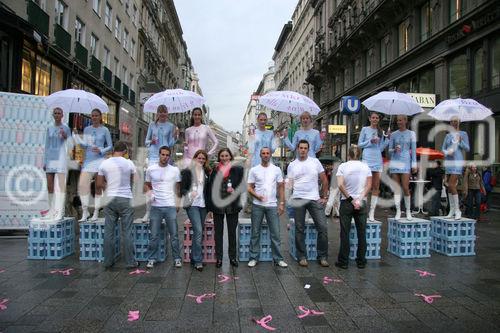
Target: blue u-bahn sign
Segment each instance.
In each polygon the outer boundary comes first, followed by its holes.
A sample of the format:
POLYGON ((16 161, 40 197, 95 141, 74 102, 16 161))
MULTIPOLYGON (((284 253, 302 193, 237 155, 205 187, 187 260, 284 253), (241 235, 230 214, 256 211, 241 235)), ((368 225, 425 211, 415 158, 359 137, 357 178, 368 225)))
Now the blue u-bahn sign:
POLYGON ((349 115, 357 113, 360 111, 361 105, 359 98, 355 96, 343 96, 340 101, 339 104, 339 109, 342 115, 349 115))

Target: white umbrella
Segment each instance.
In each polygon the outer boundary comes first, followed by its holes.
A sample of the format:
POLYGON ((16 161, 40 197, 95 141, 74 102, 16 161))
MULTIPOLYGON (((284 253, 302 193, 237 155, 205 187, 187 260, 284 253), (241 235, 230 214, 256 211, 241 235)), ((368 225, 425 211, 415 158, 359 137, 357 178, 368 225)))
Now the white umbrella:
POLYGON ((406 115, 410 116, 424 111, 420 105, 410 96, 404 93, 400 93, 395 91, 384 91, 370 97, 361 103, 370 111, 374 111, 390 115, 406 115))
POLYGON ((461 122, 468 121, 480 121, 493 114, 492 111, 478 102, 472 99, 467 99, 457 98, 443 101, 436 106, 429 114, 432 117, 441 121, 449 121, 453 118, 457 117, 461 122))
POLYGON ((77 113, 90 114, 95 109, 99 109, 103 113, 109 112, 108 106, 104 100, 95 94, 83 90, 69 89, 56 92, 44 98, 44 101, 51 110, 57 107, 62 109, 65 113, 77 113))
POLYGON ((167 90, 157 93, 153 95, 145 102, 144 107, 144 112, 155 113, 157 112, 157 108, 161 105, 165 105, 168 109, 168 113, 180 113, 185 112, 197 107, 201 107, 205 102, 205 98, 199 95, 194 92, 188 90, 178 89, 167 89, 167 90))
POLYGON ((312 115, 317 115, 321 110, 317 104, 313 100, 308 97, 292 91, 273 91, 264 95, 259 98, 259 104, 260 104, 273 110, 278 111, 290 113, 295 115, 299 115, 304 112, 308 112, 312 115))

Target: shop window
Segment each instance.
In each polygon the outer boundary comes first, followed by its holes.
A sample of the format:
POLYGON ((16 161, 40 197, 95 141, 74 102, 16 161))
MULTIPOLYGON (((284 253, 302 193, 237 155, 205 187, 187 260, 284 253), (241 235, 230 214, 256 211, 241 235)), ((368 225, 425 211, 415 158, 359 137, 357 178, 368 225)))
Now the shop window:
POLYGON ((24 49, 23 51, 22 68, 22 73, 21 90, 26 92, 28 93, 32 93, 32 81, 34 62, 34 53, 28 50, 24 49))
POLYGON ((491 47, 491 53, 490 57, 491 61, 491 87, 492 89, 499 88, 500 86, 500 37, 494 40, 491 47))
POLYGON ((64 85, 63 82, 63 70, 60 68, 52 64, 51 69, 51 76, 50 89, 51 93, 58 91, 63 90, 64 85))
POLYGON ((113 101, 105 96, 101 96, 101 97, 106 103, 108 105, 109 111, 108 113, 103 113, 102 116, 103 123, 114 127, 116 126, 116 112, 117 104, 113 101))
POLYGON ((473 91, 475 94, 481 92, 483 88, 483 72, 484 68, 483 59, 483 48, 479 48, 474 51, 473 65, 473 91))
POLYGON ((461 54, 449 61, 448 68, 448 82, 449 90, 448 92, 449 98, 454 98, 462 96, 467 94, 468 79, 467 78, 467 60, 465 54, 461 54))

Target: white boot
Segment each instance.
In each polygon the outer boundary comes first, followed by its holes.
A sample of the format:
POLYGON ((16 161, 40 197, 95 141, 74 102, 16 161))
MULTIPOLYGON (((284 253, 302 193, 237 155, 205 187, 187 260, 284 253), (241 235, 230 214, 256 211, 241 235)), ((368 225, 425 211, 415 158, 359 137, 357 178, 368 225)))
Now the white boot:
POLYGON ((373 196, 372 194, 370 206, 369 217, 368 216, 369 221, 374 222, 375 220, 374 215, 376 207, 378 200, 378 196, 373 196))
POLYGON ((48 204, 49 208, 47 212, 44 216, 40 217, 41 220, 51 220, 53 215, 54 215, 54 193, 48 193, 48 204))
POLYGON ((53 218, 54 222, 57 222, 64 218, 65 210, 65 202, 66 194, 63 192, 56 192, 55 195, 54 213, 53 218))
POLYGON ((97 195, 96 193, 94 200, 94 205, 95 207, 93 215, 91 219, 89 219, 93 222, 97 221, 99 217, 99 211, 102 204, 102 195, 97 195))
POLYGON ((406 216, 407 220, 412 220, 411 209, 411 197, 409 196, 404 196, 405 205, 406 211, 406 216))
POLYGON ((146 205, 146 212, 143 218, 142 217, 142 222, 149 222, 149 218, 150 214, 151 204, 150 200, 147 200, 146 205))
POLYGON ((401 217, 401 206, 400 208, 401 195, 394 195, 395 204, 396 210, 396 214, 394 218, 397 220, 399 220, 401 217))
POLYGON ((450 218, 454 217, 455 213, 455 204, 453 195, 451 193, 448 195, 448 199, 450 208, 448 215, 445 216, 445 218, 450 218))
POLYGON ((454 195, 453 194, 453 199, 455 207, 455 215, 454 213, 455 220, 460 220, 462 216, 461 215, 460 207, 459 198, 458 194, 454 195))
POLYGON ((90 215, 88 209, 90 198, 90 196, 88 195, 81 195, 80 198, 82 206, 82 218, 78 221, 81 222, 86 222, 90 215))

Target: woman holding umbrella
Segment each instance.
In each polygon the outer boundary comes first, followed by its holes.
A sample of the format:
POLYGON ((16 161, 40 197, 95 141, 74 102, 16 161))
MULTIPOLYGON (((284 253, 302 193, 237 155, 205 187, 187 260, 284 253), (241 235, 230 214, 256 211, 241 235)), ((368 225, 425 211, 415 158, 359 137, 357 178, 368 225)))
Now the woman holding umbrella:
POLYGON ((374 221, 375 219, 374 214, 380 191, 380 174, 383 169, 382 151, 387 147, 389 140, 385 138, 382 131, 379 126, 380 116, 378 112, 370 112, 369 122, 370 120, 370 126, 363 127, 358 140, 358 146, 363 149, 362 156, 362 161, 368 165, 372 173, 372 192, 368 221, 374 221))
MULTIPOLYGON (((83 134, 83 139, 78 135, 76 129, 73 132, 73 137, 76 143, 85 148, 85 157, 82 170, 80 176, 78 188, 82 206, 82 217, 78 222, 84 222, 88 219, 89 215, 88 209, 90 200, 90 185, 91 181, 95 176, 101 163, 104 161, 106 155, 113 147, 111 136, 109 131, 102 123, 102 112, 97 108, 91 111, 91 117, 92 125, 85 127, 83 134)), ((102 195, 96 194, 94 203, 95 209, 91 221, 97 221, 102 201, 102 195)))
POLYGON ((458 181, 458 177, 462 175, 465 162, 464 161, 464 155, 462 150, 468 152, 470 149, 468 136, 466 132, 459 129, 460 122, 458 117, 453 117, 450 121, 451 129, 445 138, 441 149, 445 156, 445 160, 444 164, 445 168, 445 172, 448 177, 448 185, 450 209, 449 213, 445 218, 451 218, 453 217, 458 220, 461 219, 461 215, 459 199, 457 188, 458 181))
MULTIPOLYGON (((175 125, 168 121, 168 108, 164 105, 159 105, 157 108, 157 116, 156 121, 150 123, 148 129, 145 140, 145 146, 148 147, 148 167, 158 163, 159 159, 159 147, 167 146, 172 150, 178 136, 178 130, 175 125)), ((146 206, 146 214, 142 219, 143 223, 148 221, 151 207, 151 199, 147 197, 146 206)))
POLYGON ((311 114, 306 111, 300 114, 301 129, 296 132, 292 139, 292 143, 286 136, 283 142, 291 151, 296 151, 297 146, 300 140, 307 140, 310 146, 309 156, 316 158, 316 154, 320 151, 322 143, 323 143, 320 136, 320 132, 312 127, 313 126, 311 114))
POLYGON ((67 148, 66 146, 67 140, 71 135, 71 131, 69 127, 62 123, 63 111, 60 107, 53 108, 54 125, 47 128, 45 142, 44 170, 47 178, 47 185, 49 209, 43 218, 47 220, 60 220, 64 215, 64 210, 66 186, 67 160, 67 148), (55 191, 55 185, 58 185, 55 191))
POLYGON ((197 107, 192 110, 191 122, 191 126, 185 130, 185 142, 184 165, 188 167, 195 154, 200 150, 207 150, 209 139, 212 143, 212 148, 208 151, 208 155, 213 155, 216 150, 218 145, 218 141, 216 137, 211 129, 208 125, 203 124, 203 116, 202 109, 197 107))
POLYGON ((390 160, 389 167, 389 171, 392 175, 392 179, 400 185, 395 187, 394 196, 396 211, 395 219, 397 220, 401 218, 401 211, 400 206, 401 196, 400 189, 403 189, 407 220, 412 220, 411 211, 411 200, 409 188, 410 173, 415 173, 417 169, 416 146, 416 136, 415 132, 407 129, 407 124, 408 120, 406 115, 397 115, 397 122, 398 130, 391 134, 389 145, 390 160))

